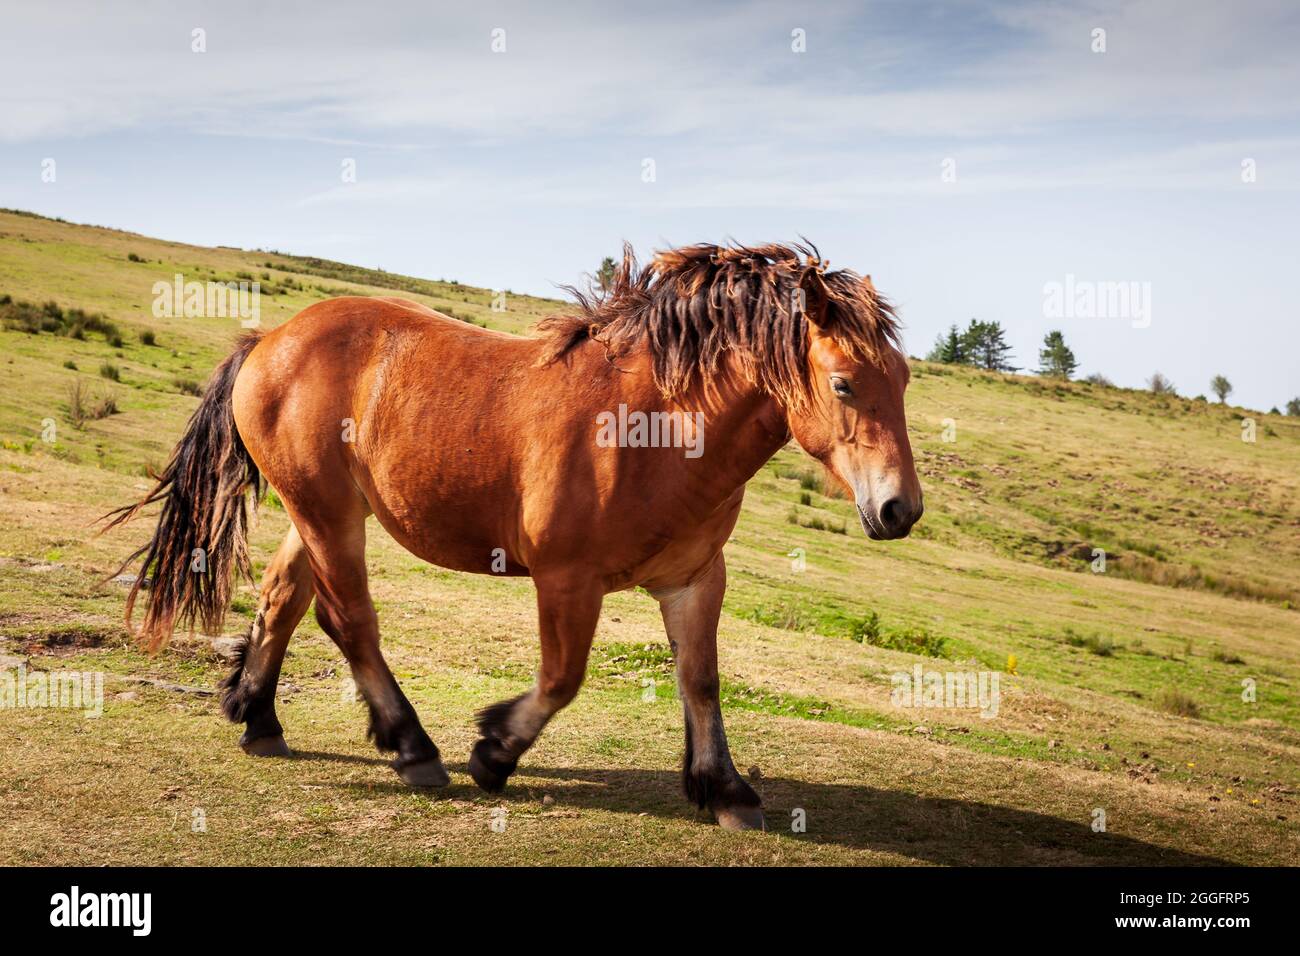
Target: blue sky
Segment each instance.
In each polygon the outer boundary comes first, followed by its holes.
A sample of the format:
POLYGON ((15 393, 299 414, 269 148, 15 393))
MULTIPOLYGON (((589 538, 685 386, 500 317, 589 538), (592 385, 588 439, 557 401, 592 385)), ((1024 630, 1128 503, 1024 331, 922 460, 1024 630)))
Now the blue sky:
POLYGON ((1300 325, 1293 288, 1300 242, 1300 5, 1280 2, 557 4, 132 3, 112 6, 88 2, 6 9, 0 75, 0 204, 194 243, 273 248, 498 288, 552 295, 630 240, 641 251, 699 241, 812 239, 835 266, 866 272, 900 306, 909 351, 923 355, 939 331, 972 316, 1007 326, 1018 364, 1032 367, 1044 332, 1060 327, 1087 371, 1133 387, 1160 369, 1188 396, 1207 392, 1211 375, 1227 374, 1239 403, 1266 409, 1300 394, 1300 325), (1048 318, 1043 287, 1070 275, 1080 282, 1143 282, 1150 291, 1150 324, 1106 317, 1048 318), (56 160, 57 180, 41 182, 41 161, 56 160), (356 182, 341 181, 345 159, 356 160, 356 182), (194 29, 205 30, 206 53, 192 51, 194 29), (493 30, 504 30, 505 51, 493 52, 493 30), (643 181, 644 160, 654 160, 654 182, 643 181))

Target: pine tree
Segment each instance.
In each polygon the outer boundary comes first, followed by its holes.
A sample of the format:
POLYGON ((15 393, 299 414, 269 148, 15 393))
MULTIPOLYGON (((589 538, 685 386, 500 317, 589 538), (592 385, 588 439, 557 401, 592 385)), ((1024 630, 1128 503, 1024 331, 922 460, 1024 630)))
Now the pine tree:
POLYGON ((1008 362, 1011 348, 1005 341, 1005 332, 997 321, 983 322, 972 318, 968 326, 961 336, 962 347, 967 363, 991 371, 1013 372, 1017 369, 1008 362))
POLYGON ((603 292, 607 292, 613 284, 613 280, 616 269, 615 260, 611 257, 606 257, 602 262, 595 276, 598 285, 603 292))
POLYGON ((1077 368, 1077 362, 1073 353, 1065 343, 1062 332, 1053 329, 1044 337, 1044 346, 1039 353, 1039 374, 1045 377, 1059 378, 1069 380, 1077 368))
POLYGON ((930 361, 938 362, 946 364, 966 364, 966 358, 962 345, 961 335, 955 323, 947 333, 940 334, 927 358, 930 361))

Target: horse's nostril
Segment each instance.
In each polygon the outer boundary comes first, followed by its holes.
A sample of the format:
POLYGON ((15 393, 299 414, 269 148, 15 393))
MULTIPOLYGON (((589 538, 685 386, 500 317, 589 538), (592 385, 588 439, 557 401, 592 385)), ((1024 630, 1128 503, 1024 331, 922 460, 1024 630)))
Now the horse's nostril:
POLYGON ((900 498, 895 497, 888 500, 880 509, 880 519, 885 529, 891 532, 895 531, 904 521, 904 505, 900 498))

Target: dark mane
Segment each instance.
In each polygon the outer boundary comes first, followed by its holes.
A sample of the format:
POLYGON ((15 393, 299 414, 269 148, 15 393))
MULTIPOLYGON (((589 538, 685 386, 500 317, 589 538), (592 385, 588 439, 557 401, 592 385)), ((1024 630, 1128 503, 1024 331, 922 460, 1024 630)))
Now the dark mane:
POLYGON ((802 243, 791 246, 772 244, 752 247, 699 244, 657 253, 649 266, 639 267, 630 245, 625 244, 621 263, 606 291, 565 289, 578 300, 578 315, 547 317, 537 328, 550 342, 543 361, 554 361, 588 338, 600 343, 615 357, 644 341, 652 354, 656 384, 667 396, 679 395, 697 382, 707 385, 730 352, 756 384, 785 404, 800 408, 809 401, 807 317, 800 288, 812 288, 826 299, 818 322, 852 358, 877 362, 889 347, 898 345, 898 326, 891 306, 862 277, 849 270, 826 272, 815 247, 802 243))

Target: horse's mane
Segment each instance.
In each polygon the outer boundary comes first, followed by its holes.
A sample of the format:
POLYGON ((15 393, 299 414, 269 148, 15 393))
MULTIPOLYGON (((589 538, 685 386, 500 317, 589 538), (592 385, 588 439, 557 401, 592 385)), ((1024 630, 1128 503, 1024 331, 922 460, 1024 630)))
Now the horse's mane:
POLYGON ((892 307, 862 277, 849 270, 827 272, 812 244, 753 246, 699 244, 658 252, 648 266, 639 267, 630 245, 624 244, 623 260, 604 290, 564 287, 578 301, 578 315, 547 317, 536 327, 549 343, 542 361, 551 363, 585 340, 600 342, 612 359, 644 341, 651 353, 656 384, 668 396, 679 395, 698 382, 708 386, 729 352, 753 381, 784 404, 804 408, 812 395, 808 374, 808 317, 802 303, 825 297, 816 321, 851 358, 878 362, 889 347, 898 344, 898 327, 892 307))

